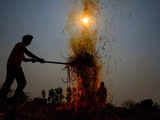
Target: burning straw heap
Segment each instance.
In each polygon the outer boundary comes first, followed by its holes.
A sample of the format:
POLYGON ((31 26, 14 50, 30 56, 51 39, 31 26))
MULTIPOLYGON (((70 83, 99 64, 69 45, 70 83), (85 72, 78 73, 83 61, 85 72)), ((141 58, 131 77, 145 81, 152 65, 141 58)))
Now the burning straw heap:
POLYGON ((96 45, 98 41, 99 22, 100 14, 99 4, 99 0, 74 0, 74 6, 68 17, 66 28, 66 30, 69 36, 70 42, 70 57, 68 58, 68 62, 72 64, 67 65, 68 72, 70 84, 70 87, 74 89, 72 97, 72 102, 76 103, 77 102, 79 104, 85 101, 87 104, 92 102, 94 103, 96 93, 100 83, 100 75, 101 67, 100 63, 98 59, 98 54, 96 50, 96 45))

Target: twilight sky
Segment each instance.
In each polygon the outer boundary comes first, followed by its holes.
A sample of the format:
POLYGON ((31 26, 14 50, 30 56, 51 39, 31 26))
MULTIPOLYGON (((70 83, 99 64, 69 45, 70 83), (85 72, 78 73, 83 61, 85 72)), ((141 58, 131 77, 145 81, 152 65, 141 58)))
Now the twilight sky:
MULTIPOLYGON (((111 33, 113 38, 112 49, 113 70, 110 74, 110 81, 107 81, 107 76, 103 79, 106 85, 110 90, 112 94, 114 103, 119 104, 126 100, 131 99, 137 101, 139 101, 145 98, 152 98, 156 101, 160 101, 160 93, 159 95, 160 87, 160 52, 160 13, 159 15, 160 7, 160 0, 103 0, 103 15, 108 21, 109 32, 111 33)), ((32 34, 34 37, 32 44, 28 47, 31 51, 39 56, 44 58, 47 60, 53 60, 64 61, 68 54, 68 42, 67 37, 63 31, 65 26, 65 22, 67 18, 67 13, 69 12, 71 5, 71 0, 13 0, 15 1, 7 0, 1 0, 0 3, 0 84, 2 84, 5 79, 6 69, 6 62, 10 52, 16 42, 19 42, 24 34, 32 34)), ((62 65, 43 64, 35 63, 36 64, 28 63, 24 63, 23 65, 27 81, 27 85, 25 89, 26 92, 33 96, 40 96, 41 89, 47 89, 62 86, 62 87, 67 86, 62 81, 66 75, 62 65)), ((103 72, 105 75, 105 70, 103 72)))

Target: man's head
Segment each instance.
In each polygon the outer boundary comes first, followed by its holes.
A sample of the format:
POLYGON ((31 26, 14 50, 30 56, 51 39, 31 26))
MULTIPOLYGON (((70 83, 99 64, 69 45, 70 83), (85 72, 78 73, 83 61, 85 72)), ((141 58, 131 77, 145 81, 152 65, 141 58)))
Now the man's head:
POLYGON ((27 46, 31 44, 33 37, 32 35, 24 35, 22 39, 22 42, 27 46))
POLYGON ((101 85, 99 86, 104 87, 104 82, 101 82, 101 85))

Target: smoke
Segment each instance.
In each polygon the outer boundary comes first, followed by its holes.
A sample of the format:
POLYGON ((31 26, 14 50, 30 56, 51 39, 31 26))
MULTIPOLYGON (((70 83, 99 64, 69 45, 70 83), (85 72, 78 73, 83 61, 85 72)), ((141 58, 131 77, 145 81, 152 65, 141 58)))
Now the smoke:
POLYGON ((100 11, 98 5, 99 2, 96 0, 81 0, 79 1, 77 0, 73 2, 74 6, 70 13, 69 12, 68 18, 66 24, 66 32, 68 33, 70 46, 68 47, 71 49, 71 53, 74 55, 76 55, 85 51, 86 52, 91 54, 95 54, 96 50, 96 46, 98 38, 98 34, 99 20, 100 11), (83 24, 81 20, 84 18, 82 17, 86 17, 89 19, 89 23, 86 25, 83 24))

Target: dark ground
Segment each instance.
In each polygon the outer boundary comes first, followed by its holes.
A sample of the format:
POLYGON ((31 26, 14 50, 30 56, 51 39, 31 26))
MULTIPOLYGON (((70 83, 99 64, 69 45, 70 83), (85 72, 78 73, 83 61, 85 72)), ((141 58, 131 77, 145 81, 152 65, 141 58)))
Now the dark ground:
POLYGON ((36 100, 32 101, 23 103, 5 103, 0 105, 0 120, 160 120, 160 109, 155 107, 149 106, 139 105, 131 109, 128 109, 120 107, 116 107, 110 104, 105 105, 105 107, 104 108, 100 108, 92 109, 82 108, 76 111, 75 110, 68 107, 65 106, 67 106, 66 104, 64 105, 55 106, 54 104, 49 103, 47 104, 45 103, 41 100, 36 100))

